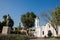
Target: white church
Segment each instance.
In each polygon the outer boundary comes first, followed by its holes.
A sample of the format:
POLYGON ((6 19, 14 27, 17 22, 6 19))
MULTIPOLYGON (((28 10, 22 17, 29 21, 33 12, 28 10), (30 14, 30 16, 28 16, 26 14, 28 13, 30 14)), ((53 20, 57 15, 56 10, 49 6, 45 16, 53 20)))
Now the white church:
POLYGON ((37 37, 44 37, 44 36, 48 37, 48 31, 51 31, 53 37, 54 36, 59 36, 60 34, 60 26, 58 26, 58 35, 57 35, 55 30, 52 25, 48 22, 45 26, 40 26, 39 23, 39 19, 40 18, 36 17, 35 22, 35 31, 34 35, 37 37))

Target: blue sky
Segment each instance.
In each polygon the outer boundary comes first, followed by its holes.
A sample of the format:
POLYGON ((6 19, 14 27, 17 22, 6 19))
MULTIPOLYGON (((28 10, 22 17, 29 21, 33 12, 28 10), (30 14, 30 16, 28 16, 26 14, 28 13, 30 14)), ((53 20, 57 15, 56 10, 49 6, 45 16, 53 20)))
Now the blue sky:
POLYGON ((45 22, 43 18, 42 20, 42 16, 40 16, 41 12, 48 11, 49 9, 53 9, 51 11, 55 9, 54 8, 57 6, 60 6, 60 0, 0 0, 0 21, 3 21, 3 15, 10 14, 11 17, 14 21, 14 27, 18 26, 20 21, 22 21, 20 19, 21 15, 25 14, 27 12, 31 12, 31 11, 35 13, 36 15, 40 17, 40 21, 40 25, 43 25, 47 22, 45 22))

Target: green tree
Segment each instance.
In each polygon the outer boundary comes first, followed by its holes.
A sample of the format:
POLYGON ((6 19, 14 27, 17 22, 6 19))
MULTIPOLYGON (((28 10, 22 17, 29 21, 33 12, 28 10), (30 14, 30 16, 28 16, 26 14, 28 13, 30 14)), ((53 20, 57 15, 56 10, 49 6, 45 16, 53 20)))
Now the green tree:
MULTIPOLYGON (((14 24, 14 22, 11 18, 9 14, 8 17, 9 15, 9 22, 8 26, 12 28, 14 24)), ((4 21, 2 22, 3 26, 6 26, 6 21, 7 15, 4 15, 3 17, 4 21)))
POLYGON ((1 21, 0 23, 0 34, 2 32, 2 28, 3 28, 1 21))
POLYGON ((56 7, 55 10, 52 11, 52 14, 50 11, 49 13, 45 12, 41 14, 41 15, 45 21, 48 21, 53 27, 56 31, 56 33, 58 33, 57 30, 57 26, 60 25, 60 7, 56 7))
POLYGON ((19 25, 17 28, 18 31, 22 29, 20 22, 19 25))
POLYGON ((58 24, 60 27, 60 7, 56 7, 54 11, 52 13, 52 20, 51 24, 52 22, 56 31, 56 34, 58 30, 57 29, 58 24))
POLYGON ((52 16, 53 20, 55 24, 56 25, 60 25, 60 7, 58 7, 53 11, 52 16))
POLYGON ((36 16, 33 12, 27 12, 27 13, 22 15, 21 17, 21 21, 22 21, 24 27, 29 28, 34 26, 34 23, 35 19, 33 19, 37 17, 36 16))

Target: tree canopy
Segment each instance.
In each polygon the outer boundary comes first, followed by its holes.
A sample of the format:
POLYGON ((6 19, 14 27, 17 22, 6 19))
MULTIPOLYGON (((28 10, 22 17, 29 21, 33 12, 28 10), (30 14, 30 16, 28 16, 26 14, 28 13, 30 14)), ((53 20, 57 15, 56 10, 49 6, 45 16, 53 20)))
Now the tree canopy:
POLYGON ((34 23, 35 19, 33 19, 37 17, 36 16, 33 12, 27 12, 27 13, 22 15, 21 18, 21 22, 22 22, 24 27, 29 28, 34 26, 34 23))
POLYGON ((53 20, 55 25, 60 25, 60 7, 56 7, 56 8, 52 13, 52 19, 53 17, 52 21, 53 20))
POLYGON ((2 23, 0 21, 0 30, 2 30, 3 26, 2 28, 2 23))

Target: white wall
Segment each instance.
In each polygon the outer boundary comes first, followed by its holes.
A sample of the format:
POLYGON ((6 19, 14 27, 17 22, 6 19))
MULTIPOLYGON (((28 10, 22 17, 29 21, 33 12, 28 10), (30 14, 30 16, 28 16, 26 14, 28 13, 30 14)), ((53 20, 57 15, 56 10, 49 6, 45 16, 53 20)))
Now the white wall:
POLYGON ((60 26, 58 26, 58 35, 60 35, 60 26))
POLYGON ((46 25, 42 27, 42 31, 44 31, 44 36, 42 33, 42 37, 47 36, 49 35, 47 35, 49 30, 51 30, 52 34, 52 36, 57 36, 56 33, 55 29, 51 26, 51 24, 47 23, 46 25), (50 25, 50 28, 49 26, 50 25))

